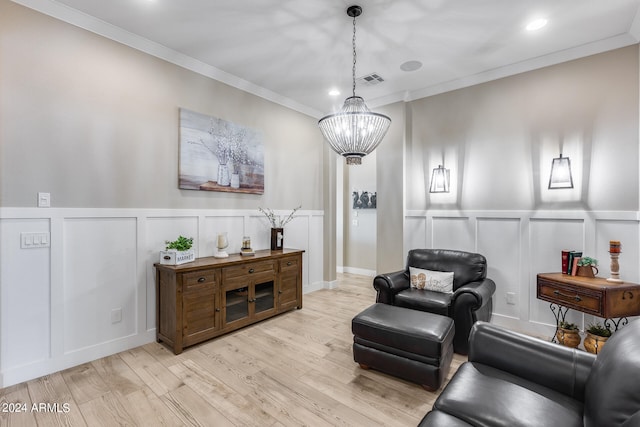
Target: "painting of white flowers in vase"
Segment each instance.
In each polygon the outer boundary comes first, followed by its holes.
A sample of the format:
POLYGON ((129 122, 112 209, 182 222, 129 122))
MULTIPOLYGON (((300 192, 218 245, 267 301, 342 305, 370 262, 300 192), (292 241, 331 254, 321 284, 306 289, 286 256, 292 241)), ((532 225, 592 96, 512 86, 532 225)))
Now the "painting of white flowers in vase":
POLYGON ((179 189, 232 192, 264 194, 264 146, 261 133, 253 129, 224 120, 181 108, 180 113, 180 150, 179 173, 179 189))

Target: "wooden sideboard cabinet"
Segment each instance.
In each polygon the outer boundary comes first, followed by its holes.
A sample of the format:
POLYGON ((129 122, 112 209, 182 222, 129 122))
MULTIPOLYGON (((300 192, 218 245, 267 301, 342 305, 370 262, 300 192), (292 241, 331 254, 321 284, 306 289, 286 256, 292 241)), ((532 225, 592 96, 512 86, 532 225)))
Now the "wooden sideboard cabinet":
POLYGON ((255 256, 243 256, 235 254, 223 259, 211 257, 199 258, 192 262, 176 266, 156 264, 156 316, 157 340, 170 346, 176 355, 181 353, 184 347, 190 346, 295 308, 302 308, 302 250, 286 249, 277 251, 265 250, 256 251, 255 256))

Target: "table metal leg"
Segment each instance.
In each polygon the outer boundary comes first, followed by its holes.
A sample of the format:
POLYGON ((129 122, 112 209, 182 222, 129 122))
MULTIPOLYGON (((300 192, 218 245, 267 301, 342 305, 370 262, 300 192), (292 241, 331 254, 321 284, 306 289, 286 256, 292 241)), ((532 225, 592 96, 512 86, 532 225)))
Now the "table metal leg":
POLYGON ((557 343, 556 336, 558 332, 559 328, 560 322, 566 322, 566 315, 569 309, 568 307, 565 307, 559 304, 550 303, 550 308, 556 320, 556 328, 552 338, 550 342, 557 343))
POLYGON ((605 319, 604 322, 605 327, 611 331, 612 332, 616 332, 619 328, 628 324, 628 319, 625 317, 621 318, 619 318, 616 320, 609 318, 605 319), (613 324, 614 328, 613 330, 611 325, 613 324))

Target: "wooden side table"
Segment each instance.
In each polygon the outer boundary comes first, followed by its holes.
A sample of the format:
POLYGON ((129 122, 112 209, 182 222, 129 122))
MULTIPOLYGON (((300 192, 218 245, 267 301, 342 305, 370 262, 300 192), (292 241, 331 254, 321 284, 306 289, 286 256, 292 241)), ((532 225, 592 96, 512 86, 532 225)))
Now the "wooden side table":
POLYGON ((556 333, 560 322, 565 320, 568 309, 572 309, 603 318, 606 327, 615 331, 628 323, 627 317, 640 315, 640 284, 627 282, 619 283, 612 283, 603 278, 593 278, 567 275, 560 273, 542 273, 537 275, 537 298, 548 302, 556 320, 556 333))

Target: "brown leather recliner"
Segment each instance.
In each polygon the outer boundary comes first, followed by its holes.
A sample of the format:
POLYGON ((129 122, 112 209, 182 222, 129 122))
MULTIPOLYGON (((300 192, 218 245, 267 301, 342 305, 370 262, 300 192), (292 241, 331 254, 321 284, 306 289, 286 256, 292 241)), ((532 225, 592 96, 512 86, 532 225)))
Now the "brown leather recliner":
POLYGON ((471 328, 477 320, 490 321, 492 314, 492 297, 496 289, 495 282, 486 277, 487 267, 486 258, 480 254, 455 250, 437 249, 416 249, 409 251, 405 270, 377 275, 372 283, 377 293, 376 302, 388 304, 438 314, 452 318, 455 324, 454 349, 456 353, 467 355, 469 347, 468 341, 471 328), (443 293, 410 287, 410 279, 409 266, 434 271, 454 272, 453 293, 443 293))

